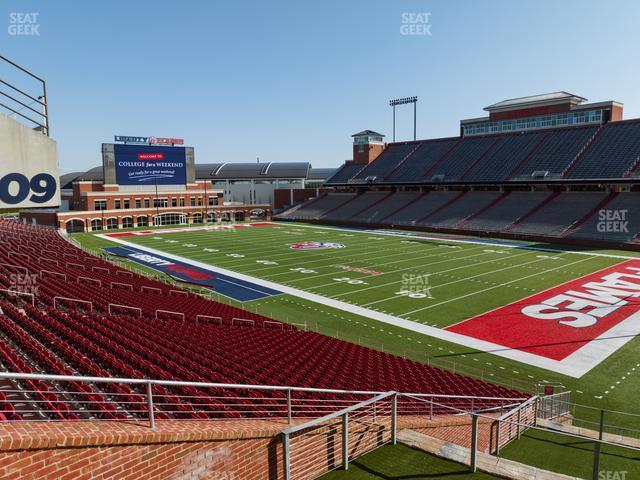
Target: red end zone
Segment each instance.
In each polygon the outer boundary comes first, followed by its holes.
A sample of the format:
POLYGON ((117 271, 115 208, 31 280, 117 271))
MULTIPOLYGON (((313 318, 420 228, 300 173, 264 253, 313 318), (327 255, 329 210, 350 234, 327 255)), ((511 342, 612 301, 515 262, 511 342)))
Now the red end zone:
POLYGON ((630 260, 566 283, 511 304, 461 322, 445 329, 452 332, 555 360, 562 360, 577 351, 631 316, 640 311, 640 260, 630 260))

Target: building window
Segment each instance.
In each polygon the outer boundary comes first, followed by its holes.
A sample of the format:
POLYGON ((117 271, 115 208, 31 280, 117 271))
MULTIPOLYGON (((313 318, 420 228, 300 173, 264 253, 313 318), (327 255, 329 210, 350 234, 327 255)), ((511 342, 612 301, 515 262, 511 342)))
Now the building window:
POLYGON ((130 201, 129 199, 125 199, 124 202, 124 207, 125 209, 129 209, 130 207, 130 201))
POLYGON ((154 217, 154 225, 173 225, 178 224, 182 225, 187 223, 187 218, 186 214, 168 213, 164 213, 154 217))
POLYGON ((130 217, 124 217, 122 220, 122 228, 132 228, 133 226, 133 219, 130 217))
POLYGON ((171 197, 171 205, 172 207, 176 207, 177 205, 177 198, 173 197, 172 199, 171 197))
POLYGON ((496 122, 485 122, 476 124, 464 125, 464 136, 477 135, 482 135, 490 133, 496 133, 512 131, 522 131, 565 126, 602 123, 602 110, 592 110, 584 112, 582 111, 539 116, 496 122))
POLYGON ((196 201, 195 197, 190 197, 190 206, 196 206, 196 201))
POLYGON ((108 218, 106 222, 106 228, 107 230, 116 229, 118 228, 118 223, 116 218, 108 218))
POLYGON ((150 206, 150 200, 146 198, 144 200, 144 208, 149 208, 150 206))
POLYGON ((107 208, 107 201, 105 200, 95 200, 94 203, 94 209, 97 210, 106 210, 107 208))
POLYGON ((115 209, 121 209, 121 201, 120 199, 117 199, 114 201, 115 209))
POLYGON ((135 208, 137 209, 141 208, 141 201, 140 199, 136 199, 135 202, 135 208))
POLYGON ((202 206, 202 197, 198 196, 197 200, 198 204, 198 206, 202 206))
POLYGON ((143 227, 148 226, 148 220, 147 216, 141 216, 137 217, 137 223, 138 227, 143 227))
POLYGON ((213 196, 208 198, 208 205, 210 206, 214 206, 218 204, 217 201, 217 196, 213 196))
POLYGON ((182 197, 179 199, 180 207, 184 207, 185 205, 185 201, 184 197, 182 197))
POLYGON ((93 219, 91 222, 91 227, 92 231, 102 230, 102 223, 101 219, 93 219))
POLYGON ((154 200, 154 208, 159 208, 157 207, 163 208, 168 206, 168 199, 166 198, 157 198, 155 199, 154 200))

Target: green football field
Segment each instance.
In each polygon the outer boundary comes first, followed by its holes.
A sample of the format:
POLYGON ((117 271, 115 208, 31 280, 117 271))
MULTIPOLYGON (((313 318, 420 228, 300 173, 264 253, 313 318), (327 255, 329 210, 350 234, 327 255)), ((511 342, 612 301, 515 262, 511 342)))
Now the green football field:
MULTIPOLYGON (((286 287, 341 302, 341 308, 289 293, 241 303, 221 295, 217 299, 284 321, 305 325, 322 333, 438 366, 520 388, 533 388, 537 385, 558 385, 574 391, 574 401, 599 408, 640 412, 639 403, 629 401, 636 395, 640 364, 640 341, 635 337, 579 379, 529 364, 379 321, 370 316, 353 313, 356 306, 441 329, 571 280, 623 262, 625 258, 615 258, 598 254, 639 257, 631 252, 571 250, 557 246, 532 244, 530 249, 428 238, 414 238, 293 223, 278 223, 272 226, 217 230, 198 230, 121 237, 125 242, 271 282, 286 287), (306 242, 328 242, 333 248, 299 248, 306 242)), ((73 237, 93 250, 117 244, 93 234, 78 234, 73 237)))

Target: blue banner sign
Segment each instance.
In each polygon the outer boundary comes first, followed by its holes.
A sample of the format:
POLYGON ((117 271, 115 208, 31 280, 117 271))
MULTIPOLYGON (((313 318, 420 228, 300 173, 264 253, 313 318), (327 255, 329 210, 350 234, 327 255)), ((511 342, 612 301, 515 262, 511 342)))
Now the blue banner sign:
POLYGON ((114 146, 116 177, 117 184, 122 185, 182 185, 186 184, 186 155, 184 147, 171 147, 140 145, 116 144, 114 146))

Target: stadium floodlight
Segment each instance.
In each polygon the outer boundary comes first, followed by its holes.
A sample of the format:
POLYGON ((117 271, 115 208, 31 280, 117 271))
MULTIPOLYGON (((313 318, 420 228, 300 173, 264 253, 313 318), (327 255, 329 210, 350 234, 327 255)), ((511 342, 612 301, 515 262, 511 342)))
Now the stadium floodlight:
POLYGON ((415 142, 416 138, 416 105, 418 100, 418 96, 413 96, 390 100, 389 103, 393 110, 393 140, 395 143, 396 137, 396 124, 395 107, 399 105, 410 104, 412 103, 414 106, 414 132, 413 138, 415 142))

